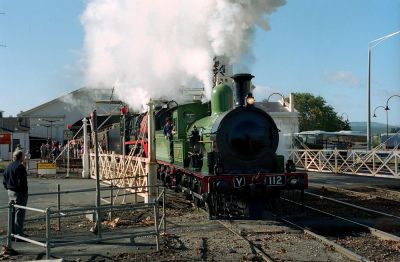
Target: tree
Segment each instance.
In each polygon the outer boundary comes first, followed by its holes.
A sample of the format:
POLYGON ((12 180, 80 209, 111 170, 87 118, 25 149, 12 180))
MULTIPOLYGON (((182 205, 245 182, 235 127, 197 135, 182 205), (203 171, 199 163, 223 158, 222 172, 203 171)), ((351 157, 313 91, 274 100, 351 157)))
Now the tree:
POLYGON ((398 133, 400 130, 400 128, 398 127, 392 127, 389 132, 392 133, 398 133))
POLYGON ((351 130, 351 128, 350 123, 348 119, 344 120, 341 118, 340 117, 340 121, 342 122, 341 130, 351 130))
POLYGON ((326 104, 326 102, 323 97, 319 96, 315 97, 315 96, 309 93, 294 93, 294 104, 295 108, 299 113, 299 128, 300 132, 310 130, 335 131, 346 130, 350 130, 350 126, 348 120, 344 121, 342 118, 337 115, 332 106, 326 104))

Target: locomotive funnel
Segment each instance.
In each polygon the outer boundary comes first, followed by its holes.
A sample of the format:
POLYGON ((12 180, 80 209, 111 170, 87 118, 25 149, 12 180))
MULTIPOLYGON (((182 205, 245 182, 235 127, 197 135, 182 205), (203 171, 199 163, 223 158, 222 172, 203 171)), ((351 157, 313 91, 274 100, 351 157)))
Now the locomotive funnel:
POLYGON ((236 102, 235 106, 237 107, 244 106, 245 102, 245 97, 249 94, 247 93, 251 93, 251 80, 254 76, 250 74, 236 74, 231 77, 234 79, 236 88, 236 102))

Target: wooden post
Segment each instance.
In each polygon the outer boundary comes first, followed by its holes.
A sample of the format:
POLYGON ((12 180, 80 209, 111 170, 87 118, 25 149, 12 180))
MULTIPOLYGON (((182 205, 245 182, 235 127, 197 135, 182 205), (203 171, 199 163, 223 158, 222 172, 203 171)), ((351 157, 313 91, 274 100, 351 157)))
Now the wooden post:
POLYGON ((149 155, 146 162, 147 182, 147 186, 149 186, 148 191, 148 196, 145 200, 146 203, 152 203, 156 197, 157 191, 156 184, 157 186, 157 168, 155 150, 155 131, 154 108, 154 104, 151 99, 148 104, 148 151, 149 155))
POLYGON ((83 149, 84 149, 82 157, 82 166, 83 164, 82 178, 89 178, 89 145, 88 147, 89 141, 87 129, 87 119, 85 118, 82 120, 83 124, 83 136, 84 140, 83 149))

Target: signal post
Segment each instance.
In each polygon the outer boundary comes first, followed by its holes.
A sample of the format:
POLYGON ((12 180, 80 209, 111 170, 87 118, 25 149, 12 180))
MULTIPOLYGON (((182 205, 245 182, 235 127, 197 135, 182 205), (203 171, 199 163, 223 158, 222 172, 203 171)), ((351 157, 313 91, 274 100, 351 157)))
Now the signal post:
POLYGON ((145 202, 148 203, 152 202, 156 199, 157 195, 157 188, 155 187, 157 184, 157 169, 155 149, 155 130, 154 107, 154 103, 151 99, 148 104, 148 117, 147 115, 148 123, 148 158, 146 162, 147 184, 149 187, 147 197, 145 197, 145 202))

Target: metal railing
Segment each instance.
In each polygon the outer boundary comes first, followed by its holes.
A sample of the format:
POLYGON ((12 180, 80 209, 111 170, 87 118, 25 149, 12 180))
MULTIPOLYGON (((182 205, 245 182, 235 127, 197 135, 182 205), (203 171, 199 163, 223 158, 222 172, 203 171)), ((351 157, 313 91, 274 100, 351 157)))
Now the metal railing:
POLYGON ((327 172, 336 173, 359 175, 393 178, 400 179, 400 150, 375 150, 371 151, 359 150, 322 150, 300 149, 291 149, 289 158, 293 160, 297 168, 303 169, 307 171, 327 172))
MULTIPOLYGON (((12 202, 7 206, 0 207, 0 209, 8 208, 8 223, 6 236, 0 236, 0 239, 7 239, 7 247, 12 248, 12 239, 19 239, 44 248, 46 249, 46 257, 49 259, 51 255, 51 249, 59 247, 76 245, 86 243, 98 243, 102 241, 129 238, 133 239, 137 237, 148 236, 155 236, 156 248, 158 252, 160 249, 160 231, 166 232, 165 193, 165 187, 160 192, 160 187, 157 185, 157 195, 152 203, 139 203, 135 202, 127 204, 114 205, 112 192, 110 195, 111 199, 107 205, 70 208, 61 209, 61 195, 71 193, 94 192, 94 188, 60 191, 60 185, 57 185, 57 192, 48 192, 29 194, 29 196, 35 196, 52 195, 57 194, 57 206, 55 211, 49 207, 43 209, 17 205, 12 202), (99 213, 103 214, 121 211, 132 211, 135 210, 147 210, 152 212, 154 220, 154 230, 139 231, 135 233, 124 233, 113 231, 111 234, 103 235, 101 226, 96 229, 96 238, 83 239, 78 241, 70 241, 66 242, 55 238, 52 234, 51 221, 57 218, 57 230, 61 231, 61 219, 76 216, 99 213), (32 219, 27 219, 26 222, 34 220, 44 220, 45 226, 45 237, 39 240, 18 235, 12 233, 13 223, 13 216, 15 213, 15 208, 23 209, 38 213, 42 216, 32 219), (160 208, 162 213, 160 217, 160 208)), ((136 188, 126 187, 117 190, 126 189, 128 193, 134 195, 137 190, 136 188)), ((102 191, 107 190, 111 191, 117 189, 111 186, 101 188, 102 191)), ((112 214, 108 219, 112 220, 112 214)))

